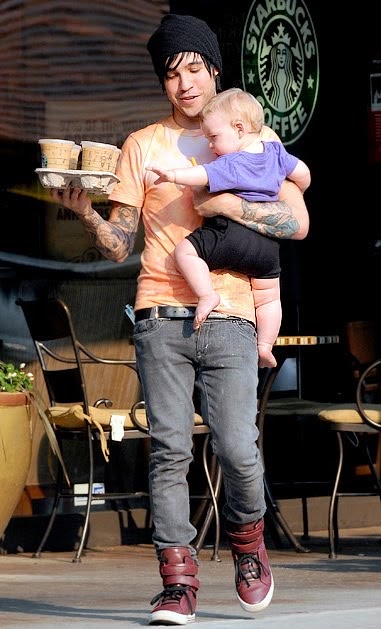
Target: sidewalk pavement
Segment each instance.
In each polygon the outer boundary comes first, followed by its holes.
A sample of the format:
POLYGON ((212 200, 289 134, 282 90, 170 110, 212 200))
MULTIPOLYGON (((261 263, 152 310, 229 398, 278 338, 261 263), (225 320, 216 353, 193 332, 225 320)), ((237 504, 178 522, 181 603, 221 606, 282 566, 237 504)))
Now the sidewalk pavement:
MULTIPOLYGON (((201 581, 196 618, 191 627, 225 629, 381 629, 381 528, 341 531, 341 550, 336 559, 329 559, 326 533, 314 533, 308 543, 311 553, 298 553, 291 549, 280 550, 270 549, 269 554, 275 582, 275 591, 271 606, 252 617, 241 609, 235 597, 233 565, 230 552, 225 548, 220 551, 220 562, 211 561, 211 549, 205 548, 201 550, 199 577, 201 581)), ((0 624, 1 628, 24 629, 26 625, 43 629, 87 629, 102 627, 120 629, 147 626, 151 598, 161 590, 157 561, 152 545, 138 545, 87 549, 80 563, 72 563, 73 552, 44 552, 38 560, 27 553, 12 554, 0 556, 0 624)))

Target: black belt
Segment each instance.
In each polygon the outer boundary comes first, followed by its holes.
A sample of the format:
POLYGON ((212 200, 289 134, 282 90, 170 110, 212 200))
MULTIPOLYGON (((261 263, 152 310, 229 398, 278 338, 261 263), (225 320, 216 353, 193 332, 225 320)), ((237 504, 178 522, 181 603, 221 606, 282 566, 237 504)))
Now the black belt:
MULTIPOLYGON (((151 308, 146 308, 135 310, 135 323, 144 319, 158 319, 162 318, 169 319, 193 319, 195 315, 196 307, 186 307, 168 306, 162 305, 164 306, 155 306, 151 308)), ((238 320, 241 317, 235 317, 212 311, 208 317, 208 319, 238 320)))

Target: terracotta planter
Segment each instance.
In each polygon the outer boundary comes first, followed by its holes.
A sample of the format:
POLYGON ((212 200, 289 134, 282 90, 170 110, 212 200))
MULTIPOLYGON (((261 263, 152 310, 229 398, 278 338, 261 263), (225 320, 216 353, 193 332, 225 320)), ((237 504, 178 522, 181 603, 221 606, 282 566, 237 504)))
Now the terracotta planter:
POLYGON ((31 445, 32 445, 30 404, 28 398, 22 393, 12 393, 0 392, 0 539, 3 534, 23 493, 31 460, 31 445))

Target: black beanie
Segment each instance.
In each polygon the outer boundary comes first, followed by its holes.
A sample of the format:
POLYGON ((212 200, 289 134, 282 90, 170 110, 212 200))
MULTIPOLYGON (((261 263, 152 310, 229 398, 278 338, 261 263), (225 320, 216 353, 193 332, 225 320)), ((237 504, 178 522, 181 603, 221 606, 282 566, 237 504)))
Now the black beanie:
POLYGON ((193 52, 198 53, 205 57, 221 74, 222 72, 222 59, 216 34, 210 28, 205 21, 193 16, 173 14, 168 14, 163 17, 160 25, 157 30, 153 33, 148 42, 147 48, 151 56, 154 69, 162 85, 165 77, 165 65, 168 58, 179 53, 186 52, 193 52))

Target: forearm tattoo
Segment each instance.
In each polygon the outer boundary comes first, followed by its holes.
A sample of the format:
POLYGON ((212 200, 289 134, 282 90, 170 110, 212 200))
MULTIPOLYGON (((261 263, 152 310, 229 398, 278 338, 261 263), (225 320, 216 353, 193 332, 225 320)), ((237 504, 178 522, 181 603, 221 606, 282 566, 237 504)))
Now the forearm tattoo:
POLYGON ((245 226, 261 234, 271 237, 283 239, 291 238, 299 229, 299 223, 292 214, 292 210, 285 201, 269 202, 249 202, 242 199, 242 216, 245 226))
POLYGON ((92 241, 96 247, 105 257, 119 262, 123 261, 132 253, 136 238, 138 226, 139 216, 137 207, 121 205, 117 209, 117 217, 114 212, 112 220, 105 221, 95 210, 90 216, 82 218, 82 222, 92 241))

